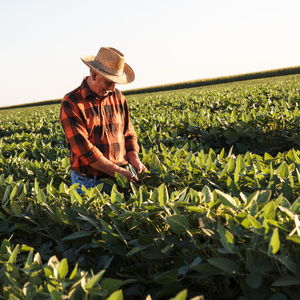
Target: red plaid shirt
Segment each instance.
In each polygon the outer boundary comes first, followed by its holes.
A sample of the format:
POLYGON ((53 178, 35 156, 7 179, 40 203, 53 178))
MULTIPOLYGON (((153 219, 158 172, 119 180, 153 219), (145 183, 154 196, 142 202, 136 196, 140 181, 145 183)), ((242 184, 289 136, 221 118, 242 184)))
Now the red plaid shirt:
POLYGON ((124 95, 117 89, 101 100, 93 95, 86 81, 87 77, 85 77, 80 87, 69 93, 64 97, 61 104, 60 121, 64 130, 70 153, 71 170, 72 169, 81 173, 103 176, 103 173, 89 165, 96 161, 104 155, 109 160, 119 165, 123 165, 127 164, 127 160, 126 153, 132 151, 140 152, 135 131, 130 120, 128 107, 124 95))

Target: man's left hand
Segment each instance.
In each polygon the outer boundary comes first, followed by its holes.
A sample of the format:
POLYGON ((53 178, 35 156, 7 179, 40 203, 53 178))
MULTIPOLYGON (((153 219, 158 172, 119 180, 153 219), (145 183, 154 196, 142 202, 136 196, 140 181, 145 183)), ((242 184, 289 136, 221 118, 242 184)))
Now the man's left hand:
POLYGON ((147 169, 144 165, 140 160, 137 153, 133 151, 132 152, 128 152, 127 155, 128 158, 130 163, 135 170, 136 170, 137 174, 139 174, 143 171, 147 171, 147 169))

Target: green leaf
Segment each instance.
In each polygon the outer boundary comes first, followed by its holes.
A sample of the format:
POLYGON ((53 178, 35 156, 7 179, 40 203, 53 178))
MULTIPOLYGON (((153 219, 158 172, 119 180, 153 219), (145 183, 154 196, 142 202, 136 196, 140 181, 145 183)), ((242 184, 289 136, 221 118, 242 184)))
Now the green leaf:
POLYGON ((41 285, 42 283, 42 282, 37 272, 35 271, 32 273, 31 274, 29 280, 30 283, 36 286, 41 285))
POLYGON ((234 174, 234 181, 236 184, 239 180, 239 173, 237 168, 236 167, 234 174))
POLYGON ((168 201, 169 201, 169 197, 167 189, 168 188, 164 185, 166 184, 162 184, 158 187, 157 191, 158 189, 158 199, 161 206, 165 206, 168 201))
POLYGON ((121 187, 126 187, 128 186, 128 182, 125 176, 122 175, 116 172, 115 175, 116 180, 118 185, 121 187))
POLYGON ((11 263, 12 264, 16 261, 18 252, 19 252, 19 245, 16 245, 12 253, 9 258, 8 263, 11 263))
POLYGON ((104 229, 104 231, 111 233, 113 233, 113 229, 112 228, 108 223, 103 220, 104 219, 99 218, 100 221, 104 229))
POLYGON ((246 276, 246 281, 249 286, 254 289, 255 289, 259 288, 262 283, 263 279, 261 274, 259 273, 251 273, 246 276))
POLYGON ((18 216, 22 215, 21 214, 21 207, 13 200, 11 200, 10 203, 11 211, 12 209, 13 213, 17 215, 18 216))
POLYGON ((252 216, 251 215, 247 215, 247 217, 254 229, 255 228, 256 230, 260 230, 262 227, 260 223, 252 216))
POLYGON ((259 217, 263 217, 268 220, 274 220, 275 218, 275 208, 274 201, 272 201, 268 203, 258 212, 259 217))
POLYGON ((171 215, 173 216, 169 216, 166 218, 167 222, 171 228, 171 229, 174 233, 178 233, 178 234, 186 232, 186 230, 190 230, 190 226, 188 221, 184 216, 180 215, 171 215))
POLYGON ((211 202, 213 199, 213 194, 210 189, 207 185, 205 185, 202 190, 202 192, 204 196, 204 200, 206 204, 211 202))
POLYGON ((227 173, 228 172, 229 173, 233 171, 234 169, 234 160, 231 156, 230 158, 227 165, 228 167, 227 173))
POLYGON ((123 195, 115 189, 112 189, 111 194, 111 200, 113 204, 115 202, 122 203, 124 199, 123 200, 123 195))
POLYGON ((298 264, 290 257, 283 254, 279 254, 281 255, 274 255, 273 257, 277 260, 281 262, 285 267, 293 273, 296 274, 298 268, 298 264))
POLYGON ((103 270, 101 271, 90 279, 85 285, 85 289, 90 289, 94 287, 101 279, 103 275, 105 272, 105 270, 103 270))
POLYGON ((245 205, 244 210, 248 209, 252 204, 253 202, 257 200, 259 193, 259 191, 257 191, 251 194, 251 195, 247 197, 247 200, 245 205))
POLYGON ((76 274, 77 275, 78 268, 78 264, 77 262, 69 278, 71 281, 74 277, 75 279, 76 274))
POLYGON ((230 252, 230 253, 234 253, 235 252, 234 250, 235 244, 233 235, 226 229, 220 224, 218 222, 218 231, 221 237, 221 242, 224 248, 230 252))
POLYGON ((59 280, 61 280, 65 278, 68 273, 68 263, 66 258, 63 258, 59 264, 57 270, 58 270, 59 280))
POLYGON ((271 190, 261 190, 263 191, 259 191, 257 198, 257 205, 261 205, 267 203, 270 199, 272 194, 271 190))
POLYGON ((132 254, 136 254, 136 253, 145 249, 149 247, 151 245, 143 245, 139 246, 136 246, 128 252, 126 256, 128 257, 134 255, 132 254))
POLYGON ((23 288, 23 293, 27 299, 32 299, 37 293, 37 289, 32 283, 28 282, 26 282, 23 288))
POLYGON ((300 280, 296 278, 289 275, 286 275, 282 277, 273 282, 272 286, 278 286, 278 287, 294 285, 298 285, 300 284, 300 280))
POLYGON ((31 266, 33 258, 33 248, 31 248, 29 253, 25 264, 24 269, 31 269, 31 266))
POLYGON ((62 300, 62 296, 52 285, 48 284, 47 283, 47 287, 50 294, 52 300, 62 300))
POLYGON ((99 230, 99 227, 94 220, 90 217, 84 215, 80 213, 78 213, 79 216, 84 220, 85 220, 91 224, 98 230, 99 230))
POLYGON ((285 179, 287 179, 289 176, 289 170, 286 162, 285 161, 283 162, 282 163, 276 171, 276 172, 280 178, 285 179))
POLYGON ((12 186, 10 185, 9 184, 6 188, 2 201, 3 204, 8 200, 10 195, 12 186))
POLYGON ((187 289, 185 289, 183 290, 176 295, 175 297, 169 299, 172 300, 186 300, 187 296, 187 289))
POLYGON ((13 190, 10 195, 10 199, 13 200, 16 195, 18 188, 18 186, 15 186, 13 190))
POLYGON ((238 155, 236 162, 236 169, 238 173, 243 173, 245 170, 245 163, 243 157, 240 155, 238 155))
POLYGON ((18 287, 19 287, 19 283, 18 282, 12 275, 7 272, 5 272, 5 274, 6 276, 13 285, 13 286, 18 287))
POLYGON ((83 203, 82 197, 78 194, 78 193, 75 189, 73 190, 72 191, 72 195, 74 195, 76 200, 77 200, 80 205, 84 204, 83 203))
POLYGON ((219 197, 219 198, 221 202, 224 206, 228 206, 232 208, 236 208, 236 203, 235 201, 230 195, 226 194, 223 192, 219 190, 215 190, 215 191, 219 197))
POLYGON ((295 214, 299 214, 300 212, 300 196, 299 199, 298 197, 292 205, 290 209, 291 212, 295 214))
POLYGON ((104 278, 101 282, 101 287, 106 291, 108 295, 118 290, 122 285, 122 280, 116 279, 104 278))
POLYGON ((236 274, 234 273, 239 273, 239 269, 237 264, 232 260, 227 258, 212 258, 207 260, 210 264, 215 266, 223 270, 224 272, 231 273, 236 274))
POLYGON ((140 235, 138 238, 138 244, 141 245, 151 245, 153 243, 154 235, 152 234, 142 234, 144 235, 140 235))
POLYGON ((300 236, 290 236, 286 238, 289 240, 291 240, 296 243, 300 244, 300 236))
POLYGON ((281 293, 277 292, 273 294, 266 300, 288 300, 287 296, 281 293))
POLYGON ((197 265, 195 265, 191 268, 199 273, 203 274, 208 273, 220 273, 222 270, 218 267, 215 266, 208 263, 201 263, 197 265))
POLYGON ((74 233, 73 233, 68 236, 65 237, 60 240, 62 241, 66 241, 75 239, 84 237, 92 235, 92 233, 88 231, 78 231, 74 233))
POLYGON ((271 240, 269 244, 268 251, 268 255, 272 255, 276 253, 279 249, 280 248, 280 244, 278 228, 275 228, 272 235, 271 240))
POLYGON ((156 282, 163 285, 170 285, 176 282, 177 282, 178 278, 178 273, 177 269, 173 269, 171 270, 166 272, 160 275, 159 275, 155 278, 155 282, 156 282))
POLYGON ((123 300, 123 294, 122 290, 119 290, 114 292, 106 299, 109 300, 123 300))
POLYGON ((37 195, 37 199, 39 203, 46 203, 46 197, 44 193, 41 189, 38 189, 37 195))

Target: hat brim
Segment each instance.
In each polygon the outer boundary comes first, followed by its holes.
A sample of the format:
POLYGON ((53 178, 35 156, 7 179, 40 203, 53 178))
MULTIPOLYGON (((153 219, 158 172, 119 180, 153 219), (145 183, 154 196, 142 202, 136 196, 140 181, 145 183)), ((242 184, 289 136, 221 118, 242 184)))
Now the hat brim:
POLYGON ((123 74, 119 76, 112 75, 98 68, 94 65, 94 62, 95 56, 82 56, 81 59, 88 67, 97 73, 116 83, 121 84, 128 84, 134 81, 135 77, 134 71, 132 69, 129 65, 125 63, 124 65, 123 74))

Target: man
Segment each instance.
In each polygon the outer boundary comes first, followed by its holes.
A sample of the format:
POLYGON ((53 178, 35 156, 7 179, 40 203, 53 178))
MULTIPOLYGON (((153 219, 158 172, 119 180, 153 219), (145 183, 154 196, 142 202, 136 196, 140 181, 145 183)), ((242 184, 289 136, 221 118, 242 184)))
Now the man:
POLYGON ((100 184, 102 178, 115 177, 116 172, 126 177, 128 181, 136 182, 138 180, 136 176, 129 171, 123 168, 128 162, 135 168, 138 174, 146 170, 145 166, 141 163, 138 156, 139 148, 136 134, 129 117, 129 112, 126 100, 122 93, 115 88, 116 84, 127 84, 133 81, 135 77, 134 73, 130 66, 126 64, 124 55, 116 49, 108 47, 102 47, 96 56, 85 56, 80 58, 90 69, 90 76, 84 78, 80 86, 66 95, 63 99, 61 105, 60 121, 64 130, 70 153, 71 171, 72 184, 79 183, 87 188, 94 187, 100 184))

